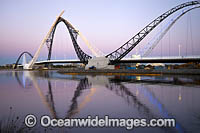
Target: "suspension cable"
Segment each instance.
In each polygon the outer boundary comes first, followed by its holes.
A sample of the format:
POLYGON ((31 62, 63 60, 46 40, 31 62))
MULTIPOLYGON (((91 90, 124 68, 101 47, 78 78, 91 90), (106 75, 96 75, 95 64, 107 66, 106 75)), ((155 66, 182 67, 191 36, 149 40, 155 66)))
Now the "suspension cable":
POLYGON ((192 56, 194 51, 193 50, 193 33, 192 26, 191 13, 189 13, 189 23, 190 31, 190 35, 191 39, 190 37, 191 41, 192 54, 192 56))

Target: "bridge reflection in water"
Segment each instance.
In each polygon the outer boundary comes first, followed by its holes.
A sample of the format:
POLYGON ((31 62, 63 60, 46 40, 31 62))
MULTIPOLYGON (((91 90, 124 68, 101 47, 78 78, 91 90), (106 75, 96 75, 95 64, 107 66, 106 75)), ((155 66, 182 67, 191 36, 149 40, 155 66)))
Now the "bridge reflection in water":
MULTIPOLYGON (((6 96, 2 96, 2 100, 6 101, 2 111, 6 110, 6 106, 15 106, 17 115, 19 113, 23 117, 27 114, 35 114, 39 117, 45 114, 49 115, 53 118, 85 118, 89 115, 93 116, 98 115, 101 117, 108 115, 114 118, 147 118, 148 120, 152 118, 176 118, 176 128, 135 128, 134 132, 145 132, 149 131, 156 132, 163 132, 172 131, 176 132, 193 131, 198 130, 199 124, 193 124, 200 122, 198 118, 200 115, 200 108, 198 103, 200 91, 199 88, 200 82, 200 78, 192 76, 191 77, 173 76, 168 77, 158 76, 154 77, 142 76, 104 76, 64 75, 59 74, 54 71, 23 71, 19 72, 15 72, 7 72, 7 75, 12 75, 16 80, 10 80, 11 82, 7 86, 14 84, 15 88, 12 92, 10 89, 5 91, 6 96), (12 97, 8 97, 12 93, 16 94, 12 97), (18 85, 15 84, 17 80, 18 85), (22 100, 22 103, 18 102, 22 100), (9 99, 9 101, 5 100, 9 99)), ((71 129, 53 129, 56 130, 66 130, 70 132, 79 131, 108 131, 121 132, 126 131, 125 128, 114 128, 110 129, 106 128, 94 129, 88 128, 82 129, 75 128, 71 129)), ((5 77, 6 78, 12 78, 9 76, 5 77)))

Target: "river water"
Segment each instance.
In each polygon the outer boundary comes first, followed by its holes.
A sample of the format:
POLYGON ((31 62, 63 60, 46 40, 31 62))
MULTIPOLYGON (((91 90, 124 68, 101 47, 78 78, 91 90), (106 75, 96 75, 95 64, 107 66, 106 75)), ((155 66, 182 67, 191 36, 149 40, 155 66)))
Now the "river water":
POLYGON ((60 74, 55 71, 0 71, 0 120, 1 132, 9 131, 34 132, 80 132, 84 133, 93 132, 106 132, 110 133, 133 132, 191 132, 198 132, 200 129, 200 76, 161 76, 108 75, 72 75, 60 74), (147 119, 147 121, 153 118, 174 118, 176 121, 176 126, 171 128, 151 127, 136 127, 128 131, 125 127, 106 127, 85 128, 49 127, 45 128, 40 125, 40 118, 45 115, 49 116, 51 119, 56 118, 64 119, 69 118, 86 118, 90 115, 94 119, 96 115, 100 118, 107 116, 110 118, 132 118, 147 119), (25 118, 28 114, 32 114, 36 116, 37 120, 37 124, 32 128, 27 128, 24 123, 25 118))

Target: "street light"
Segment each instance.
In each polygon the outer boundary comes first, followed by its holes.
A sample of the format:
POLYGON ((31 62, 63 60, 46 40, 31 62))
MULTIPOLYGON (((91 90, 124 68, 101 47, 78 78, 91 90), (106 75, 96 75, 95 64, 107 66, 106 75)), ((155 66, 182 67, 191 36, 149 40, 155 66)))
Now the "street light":
POLYGON ((181 53, 181 45, 179 43, 179 57, 181 53))

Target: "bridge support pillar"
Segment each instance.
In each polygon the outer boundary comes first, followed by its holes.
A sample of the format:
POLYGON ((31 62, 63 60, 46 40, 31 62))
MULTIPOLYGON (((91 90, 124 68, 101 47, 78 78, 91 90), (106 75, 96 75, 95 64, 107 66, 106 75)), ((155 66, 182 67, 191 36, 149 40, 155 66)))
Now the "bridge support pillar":
POLYGON ((108 58, 104 57, 93 57, 93 58, 88 60, 88 63, 85 68, 86 70, 89 69, 93 69, 91 68, 98 69, 114 69, 114 65, 109 65, 110 62, 108 58))

